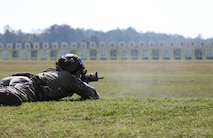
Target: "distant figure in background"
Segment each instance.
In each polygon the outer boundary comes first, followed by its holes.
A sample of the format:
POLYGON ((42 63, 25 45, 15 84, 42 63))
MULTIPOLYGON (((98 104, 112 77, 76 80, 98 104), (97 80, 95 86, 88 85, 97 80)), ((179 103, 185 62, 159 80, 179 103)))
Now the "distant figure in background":
MULTIPOLYGON (((29 73, 17 73, 11 76, 4 78, 0 81, 0 104, 2 105, 17 106, 22 104, 22 102, 30 102, 43 101, 58 100, 67 96, 71 96, 75 93, 82 97, 80 99, 99 99, 99 95, 96 91, 94 87, 90 86, 85 78, 86 74, 86 70, 81 59, 77 55, 73 54, 67 54, 60 57, 56 63, 56 69, 52 68, 49 68, 36 75, 29 73)), ((88 75, 94 79, 98 79, 97 75, 88 75)))

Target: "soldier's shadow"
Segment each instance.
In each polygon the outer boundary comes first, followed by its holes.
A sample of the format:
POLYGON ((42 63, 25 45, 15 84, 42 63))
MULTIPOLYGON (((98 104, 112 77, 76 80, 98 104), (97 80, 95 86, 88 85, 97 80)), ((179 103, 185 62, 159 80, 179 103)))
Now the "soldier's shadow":
POLYGON ((74 102, 85 101, 86 99, 79 97, 66 97, 59 100, 60 101, 67 101, 74 102))

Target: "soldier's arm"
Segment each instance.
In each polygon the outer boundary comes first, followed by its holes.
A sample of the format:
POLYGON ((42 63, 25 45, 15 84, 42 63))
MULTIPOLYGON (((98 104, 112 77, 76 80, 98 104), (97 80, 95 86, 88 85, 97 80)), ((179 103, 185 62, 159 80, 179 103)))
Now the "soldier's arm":
POLYGON ((77 89, 75 93, 79 95, 84 99, 99 99, 99 95, 97 91, 96 92, 95 88, 85 82, 84 83, 81 79, 77 79, 77 89))

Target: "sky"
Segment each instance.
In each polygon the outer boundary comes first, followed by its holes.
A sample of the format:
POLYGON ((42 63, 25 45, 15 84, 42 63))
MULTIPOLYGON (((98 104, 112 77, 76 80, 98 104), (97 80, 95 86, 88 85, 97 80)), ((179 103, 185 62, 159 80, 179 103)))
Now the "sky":
POLYGON ((199 35, 204 39, 213 37, 213 20, 212 16, 213 12, 213 0, 0 0, 0 33, 4 33, 4 28, 7 24, 14 30, 22 30, 22 32, 31 33, 39 30, 43 30, 55 24, 59 25, 66 24, 73 28, 90 29, 107 32, 108 31, 116 29, 126 29, 130 26, 139 32, 150 32, 183 35, 181 36, 194 38, 199 35))

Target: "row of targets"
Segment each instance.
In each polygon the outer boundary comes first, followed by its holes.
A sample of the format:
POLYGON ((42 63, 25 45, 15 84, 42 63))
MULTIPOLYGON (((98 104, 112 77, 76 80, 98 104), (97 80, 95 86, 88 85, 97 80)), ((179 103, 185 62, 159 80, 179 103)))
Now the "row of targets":
POLYGON ((78 55, 83 59, 98 60, 98 59, 103 60, 115 60, 119 59, 124 60, 150 59, 183 59, 213 59, 213 47, 186 47, 176 48, 166 47, 162 48, 154 47, 152 48, 79 48, 71 49, 73 48, 59 49, 17 49, 19 50, 13 49, 5 49, 0 51, 0 59, 7 60, 11 59, 32 60, 54 60, 61 56, 62 55, 69 53, 77 54, 78 55))

